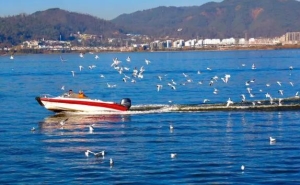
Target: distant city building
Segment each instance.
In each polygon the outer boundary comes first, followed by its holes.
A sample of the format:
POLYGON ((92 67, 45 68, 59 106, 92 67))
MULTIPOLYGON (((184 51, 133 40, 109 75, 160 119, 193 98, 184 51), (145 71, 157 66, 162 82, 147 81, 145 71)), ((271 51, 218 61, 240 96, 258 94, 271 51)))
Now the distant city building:
POLYGON ((288 43, 296 43, 300 42, 300 32, 287 32, 284 36, 284 41, 288 43))
POLYGON ((246 39, 244 38, 240 38, 238 41, 239 46, 240 45, 242 45, 246 44, 246 39))
MULTIPOLYGON (((52 50, 61 50, 84 51, 125 51, 148 50, 148 49, 152 50, 179 49, 184 47, 185 49, 194 48, 217 47, 224 48, 247 45, 252 46, 259 45, 257 46, 266 45, 289 44, 300 44, 300 32, 288 32, 280 37, 270 38, 248 38, 248 34, 245 34, 245 38, 221 38, 223 39, 215 38, 206 38, 196 39, 192 38, 188 40, 184 40, 182 39, 176 40, 168 37, 168 40, 156 40, 150 43, 150 39, 147 35, 131 34, 127 34, 125 38, 108 38, 104 39, 103 35, 98 35, 84 34, 78 33, 70 34, 70 36, 74 37, 73 41, 51 40, 47 40, 43 38, 39 40, 34 40, 24 41, 20 46, 21 49, 29 49, 52 50), (96 43, 92 45, 86 44, 89 40, 96 43), (82 43, 76 42, 80 40, 82 43)), ((0 50, 4 51, 8 51, 12 48, 6 46, 2 46, 0 50)))
POLYGON ((180 39, 182 40, 177 40, 173 42, 173 47, 176 48, 182 48, 184 45, 184 40, 180 39))
POLYGON ((236 43, 236 39, 232 38, 226 38, 228 39, 223 39, 221 42, 221 44, 226 45, 234 45, 236 43))

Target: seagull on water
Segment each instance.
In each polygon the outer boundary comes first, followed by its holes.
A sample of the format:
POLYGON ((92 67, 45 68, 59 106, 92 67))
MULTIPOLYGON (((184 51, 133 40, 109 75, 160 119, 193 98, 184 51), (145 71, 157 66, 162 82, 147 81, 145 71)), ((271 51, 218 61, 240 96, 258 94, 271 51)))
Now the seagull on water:
POLYGON ((89 126, 89 131, 91 134, 94 130, 94 124, 90 125, 89 126))
POLYGON ((110 158, 110 166, 111 168, 114 164, 114 162, 112 158, 110 158))
POLYGON ((276 141, 276 139, 272 137, 268 138, 270 139, 270 143, 275 143, 276 141))
POLYGON ((93 154, 95 157, 103 157, 103 159, 105 155, 105 151, 104 150, 100 152, 96 153, 89 150, 88 149, 85 153, 86 157, 89 157, 89 153, 93 154))
POLYGON ((65 125, 69 118, 67 118, 65 119, 60 121, 59 123, 59 125, 60 123, 62 130, 64 125, 65 125))
POLYGON ((62 120, 58 123, 61 123, 59 124, 63 126, 68 120, 70 118, 65 118, 67 119, 62 120))
POLYGON ((214 87, 214 92, 212 93, 217 94, 218 94, 219 90, 215 88, 214 87))
POLYGON ((127 62, 131 62, 131 58, 128 56, 126 59, 127 62))
POLYGON ((34 126, 31 130, 33 132, 36 130, 34 126))
POLYGON ((245 166, 243 164, 241 167, 242 172, 243 171, 245 170, 245 166))
POLYGON ((205 99, 204 98, 203 103, 209 102, 211 100, 207 99, 205 99))
POLYGON ((103 157, 104 159, 105 153, 104 149, 103 151, 96 153, 94 153, 95 157, 103 157))
POLYGON ((177 154, 175 153, 171 153, 171 158, 176 158, 177 154))
POLYGON ((99 56, 97 55, 95 55, 95 59, 99 59, 99 56))
POLYGON ((89 157, 89 153, 94 153, 89 150, 88 150, 86 151, 85 152, 85 156, 88 157, 89 157))
POLYGON ((170 123, 169 130, 170 128, 170 133, 173 133, 174 129, 173 125, 171 124, 170 123))

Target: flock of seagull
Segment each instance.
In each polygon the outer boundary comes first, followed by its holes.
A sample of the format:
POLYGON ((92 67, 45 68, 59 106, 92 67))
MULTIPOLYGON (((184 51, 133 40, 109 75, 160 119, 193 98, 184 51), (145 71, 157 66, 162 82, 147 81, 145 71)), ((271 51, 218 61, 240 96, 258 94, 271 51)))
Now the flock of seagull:
MULTIPOLYGON (((144 78, 144 73, 146 70, 144 66, 139 67, 135 67, 131 71, 130 67, 126 67, 124 63, 117 58, 113 58, 110 66, 121 75, 121 78, 124 83, 128 82, 135 83, 140 79, 140 80, 144 78)), ((202 85, 206 83, 213 88, 213 94, 218 95, 220 92, 216 84, 219 82, 219 78, 224 84, 228 84, 231 78, 231 74, 226 74, 222 77, 215 75, 208 79, 203 80, 198 80, 197 85, 202 85)), ((166 85, 173 90, 177 90, 178 86, 179 85, 183 86, 194 83, 194 80, 190 76, 190 75, 183 72, 183 80, 179 83, 174 80, 174 79, 165 80, 166 85)), ((248 93, 249 98, 254 98, 255 94, 253 91, 251 86, 256 83, 256 79, 250 79, 245 82, 245 86, 248 93)), ((266 92, 265 97, 269 100, 271 105, 282 105, 282 98, 275 98, 271 96, 269 92, 266 92)), ((167 79, 167 74, 163 75, 157 75, 158 81, 156 85, 156 89, 158 92, 163 90, 164 86, 163 82, 164 78, 167 79)), ((235 103, 232 98, 228 98, 229 99, 225 102, 227 108, 235 103)), ((110 82, 106 82, 107 88, 116 88, 118 84, 114 84, 110 82)), ((246 96, 244 93, 240 95, 240 102, 246 102, 246 96)), ((253 107, 261 104, 261 101, 256 101, 252 100, 253 107)), ((285 94, 283 89, 278 89, 278 93, 281 97, 285 94)), ((88 66, 88 69, 92 70, 97 67, 95 64, 88 66)), ((209 98, 204 98, 202 102, 204 104, 211 101, 209 98)), ((145 59, 145 65, 151 65, 151 61, 149 59, 145 59)), ((126 59, 127 64, 132 62, 131 58, 129 55, 126 59)), ((83 65, 79 65, 79 71, 85 70, 83 65)), ((252 64, 251 69, 256 70, 257 68, 255 64, 252 64)), ((276 81, 279 87, 283 86, 281 81, 276 81)), ((201 76, 202 72, 199 69, 196 74, 201 76)), ((289 66, 290 74, 293 69, 293 66, 289 66)), ((80 52, 80 58, 84 58, 84 54, 80 52)), ((205 69, 208 71, 212 71, 212 68, 208 67, 205 69)), ((75 70, 71 71, 73 77, 75 77, 75 70)), ((100 74, 100 78, 105 78, 105 74, 100 74)), ((295 97, 299 98, 298 92, 295 92, 295 97)), ((270 83, 266 83, 266 87, 271 87, 270 83)), ((292 88, 294 83, 290 81, 289 83, 292 88)), ((95 54, 95 59, 98 60, 99 56, 95 54)), ((68 61, 66 60, 61 57, 61 61, 68 61)), ((246 67, 246 64, 241 64, 242 67, 246 67)), ((262 88, 258 92, 263 92, 262 88)), ((94 54, 93 52, 89 54, 94 54)))

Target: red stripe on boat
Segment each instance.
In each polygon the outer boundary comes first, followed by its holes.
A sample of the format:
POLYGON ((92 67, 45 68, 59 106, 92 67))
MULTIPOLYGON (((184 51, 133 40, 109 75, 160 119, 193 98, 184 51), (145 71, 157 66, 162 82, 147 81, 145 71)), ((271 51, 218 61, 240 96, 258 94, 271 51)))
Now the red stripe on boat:
POLYGON ((94 102, 86 101, 76 100, 60 99, 42 98, 41 97, 41 101, 52 102, 61 103, 72 104, 85 105, 90 106, 101 107, 113 109, 123 111, 129 110, 126 107, 116 103, 112 103, 98 102, 94 102))

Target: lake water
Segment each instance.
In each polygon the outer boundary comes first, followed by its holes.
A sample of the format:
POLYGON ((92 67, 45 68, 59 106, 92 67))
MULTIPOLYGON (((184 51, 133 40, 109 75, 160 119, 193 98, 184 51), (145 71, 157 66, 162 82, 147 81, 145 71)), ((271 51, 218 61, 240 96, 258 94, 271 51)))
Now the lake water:
POLYGON ((51 184, 55 183, 70 184, 300 184, 300 139, 299 110, 287 111, 172 111, 167 108, 179 105, 190 106, 203 104, 203 99, 210 99, 209 103, 226 103, 229 97, 233 102, 241 102, 241 94, 245 95, 247 101, 269 100, 265 96, 268 92, 274 99, 294 97, 299 89, 300 50, 275 50, 271 51, 224 51, 190 52, 108 53, 98 53, 99 59, 95 60, 95 54, 85 54, 83 59, 77 54, 63 54, 64 62, 60 62, 60 55, 17 55, 13 61, 7 56, 1 56, 0 91, 1 128, 0 133, 0 184, 51 184), (62 95, 62 86, 67 90, 72 89, 76 91, 83 90, 88 97, 117 102, 126 97, 131 98, 133 111, 118 115, 84 114, 56 115, 42 107, 35 101, 35 97, 41 94, 62 95), (144 66, 143 78, 134 78, 136 83, 131 82, 133 68, 139 69, 144 66), (117 58, 121 61, 120 65, 124 68, 122 75, 112 67, 113 58, 117 58), (105 157, 84 156, 87 149, 95 152, 106 151, 105 157), (63 130, 59 123, 64 118, 69 118, 63 130), (158 105, 166 108, 158 110, 151 110, 147 108, 158 105), (88 128, 89 124, 95 124, 95 129, 91 134, 88 128), (226 84, 222 80, 226 74, 231 76, 226 84), (269 137, 277 138, 275 143, 270 143, 269 137), (157 91, 157 84, 164 85, 161 90, 157 91), (126 83, 122 80, 126 74, 129 78, 126 83), (107 84, 116 85, 116 88, 108 88, 107 84), (177 153, 176 158, 171 158, 171 153, 177 153), (109 161, 112 157, 114 165, 110 166, 109 161), (126 61, 127 56, 131 56, 131 62, 126 61), (78 65, 85 67, 80 72, 78 65), (176 90, 172 89, 168 83, 175 86, 176 90), (152 61, 148 66, 145 59, 152 61), (246 86, 245 82, 254 80, 246 86), (92 69, 88 68, 92 65, 97 65, 92 69), (71 71, 76 71, 73 78, 71 71), (168 127, 174 125, 173 131, 168 127), (136 110, 143 107, 147 110, 136 110), (252 69, 253 63, 257 69, 252 69), (34 126, 36 131, 30 131, 34 126), (241 170, 242 164, 246 169, 241 170), (213 80, 216 75, 219 79, 213 80), (163 78, 160 82, 159 75, 163 78))

